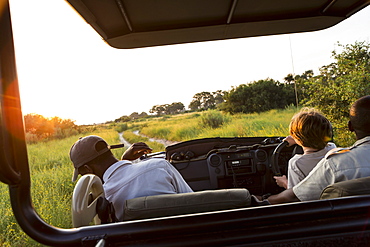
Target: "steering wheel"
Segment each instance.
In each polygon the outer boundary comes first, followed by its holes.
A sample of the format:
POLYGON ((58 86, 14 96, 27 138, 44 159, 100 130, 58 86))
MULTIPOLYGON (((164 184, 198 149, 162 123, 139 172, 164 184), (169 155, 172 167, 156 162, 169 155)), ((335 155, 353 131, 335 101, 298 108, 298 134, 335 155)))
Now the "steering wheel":
POLYGON ((74 189, 72 199, 72 219, 73 227, 88 226, 93 219, 95 224, 100 224, 101 222, 97 215, 97 211, 96 209, 98 200, 100 197, 104 197, 104 192, 102 183, 99 177, 95 175, 90 174, 86 175, 83 175, 78 181, 74 189))
POLYGON ((286 146, 290 144, 286 141, 284 141, 279 144, 278 145, 273 152, 271 158, 271 167, 274 174, 274 176, 282 176, 279 166, 279 156, 282 149, 286 147, 286 146))
MULTIPOLYGON (((276 147, 271 156, 271 169, 273 170, 274 176, 282 176, 279 165, 279 157, 281 150, 288 146, 290 144, 286 141, 283 141, 276 147)), ((294 156, 296 154, 303 154, 303 150, 302 147, 296 144, 295 144, 292 152, 292 156, 294 156)))

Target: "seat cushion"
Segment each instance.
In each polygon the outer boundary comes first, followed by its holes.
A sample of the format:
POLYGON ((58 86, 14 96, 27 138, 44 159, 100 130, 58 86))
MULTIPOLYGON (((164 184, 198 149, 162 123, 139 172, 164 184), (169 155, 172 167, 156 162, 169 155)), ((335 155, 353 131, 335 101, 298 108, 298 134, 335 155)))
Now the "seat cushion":
POLYGON ((347 196, 364 195, 369 195, 370 193, 370 177, 363 177, 365 178, 361 178, 345 181, 339 182, 328 186, 324 189, 320 197, 320 199, 327 199, 341 197, 347 196))
POLYGON ((125 201, 124 220, 144 219, 149 218, 195 213, 231 209, 251 206, 251 197, 249 191, 246 189, 225 189, 221 190, 211 190, 188 193, 174 194, 168 194, 136 198, 125 201))

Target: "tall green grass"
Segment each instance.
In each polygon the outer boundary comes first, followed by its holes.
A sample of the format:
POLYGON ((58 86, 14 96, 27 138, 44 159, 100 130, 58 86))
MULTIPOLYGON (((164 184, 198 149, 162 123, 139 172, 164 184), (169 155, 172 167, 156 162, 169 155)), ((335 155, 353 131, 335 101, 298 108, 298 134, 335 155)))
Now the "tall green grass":
POLYGON ((152 137, 176 141, 183 141, 200 138, 211 137, 231 137, 280 136, 284 136, 288 135, 288 127, 292 116, 298 111, 295 107, 291 107, 284 110, 271 110, 265 113, 241 114, 231 115, 213 111, 209 111, 198 113, 189 113, 175 116, 171 118, 161 118, 151 119, 145 122, 145 125, 140 126, 140 123, 135 124, 135 129, 139 129, 141 133, 152 137))
POLYGON ((201 131, 202 131, 200 126, 199 119, 200 114, 194 113, 187 114, 176 115, 170 118, 166 117, 157 118, 149 119, 148 121, 135 124, 134 128, 140 130, 140 133, 154 138, 163 139, 174 141, 180 141, 192 139, 196 138, 201 131))
MULTIPOLYGON (((72 228, 71 209, 71 198, 75 184, 71 181, 73 170, 73 166, 69 158, 69 150, 72 145, 80 136, 76 135, 62 140, 56 140, 45 142, 40 142, 36 144, 31 144, 27 146, 31 176, 31 192, 33 205, 38 214, 42 217, 45 222, 51 225, 62 228, 72 228)), ((0 198, 1 202, 0 207, 0 246, 42 246, 27 236, 19 227, 13 215, 10 204, 7 185, 0 183, 0 198)), ((102 136, 108 143, 119 143, 119 138, 117 132, 113 130, 102 130, 98 129, 90 134, 102 136)), ((122 154, 123 150, 115 149, 114 154, 118 159, 122 154)))

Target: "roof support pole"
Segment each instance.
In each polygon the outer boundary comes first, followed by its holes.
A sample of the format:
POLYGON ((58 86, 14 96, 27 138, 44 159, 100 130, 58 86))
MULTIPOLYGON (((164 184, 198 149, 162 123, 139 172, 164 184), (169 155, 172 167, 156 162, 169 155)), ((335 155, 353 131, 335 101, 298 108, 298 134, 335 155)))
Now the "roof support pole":
POLYGON ((227 20, 227 24, 230 24, 234 13, 236 8, 236 6, 238 2, 238 0, 233 0, 232 6, 229 12, 228 18, 227 20))
POLYGON ((9 184, 19 184, 21 180, 21 175, 25 177, 24 182, 29 181, 28 162, 24 133, 23 120, 21 109, 17 72, 16 67, 14 47, 9 5, 8 0, 0 0, 0 148, 0 181, 9 184))
POLYGON ((120 0, 116 0, 117 6, 118 6, 121 13, 131 33, 133 30, 132 26, 125 9, 122 1, 120 0))
POLYGON ((333 0, 327 5, 326 5, 322 12, 324 14, 336 1, 337 3, 337 0, 333 0))

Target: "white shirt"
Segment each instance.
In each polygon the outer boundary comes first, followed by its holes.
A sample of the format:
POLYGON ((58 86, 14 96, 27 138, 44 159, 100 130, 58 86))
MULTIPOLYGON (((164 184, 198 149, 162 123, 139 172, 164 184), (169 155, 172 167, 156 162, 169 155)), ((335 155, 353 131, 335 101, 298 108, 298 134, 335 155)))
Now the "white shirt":
POLYGON ((318 163, 321 159, 323 159, 328 151, 336 147, 337 146, 333 143, 329 142, 324 148, 316 152, 311 153, 307 154, 297 154, 292 157, 289 161, 288 168, 288 189, 293 187, 305 178, 318 163))
POLYGON ((302 201, 317 200, 320 196, 323 189, 329 185, 337 182, 370 176, 370 135, 355 142, 353 146, 347 149, 340 149, 334 152, 329 152, 324 159, 321 160, 314 169, 310 172, 308 176, 298 184, 293 187, 293 191, 297 198, 302 201))
POLYGON ((104 184, 103 185, 106 199, 112 203, 114 207, 116 216, 118 220, 123 220, 124 204, 126 200, 139 197, 163 194, 168 194, 193 192, 181 175, 167 160, 158 158, 153 158, 134 164, 126 160, 118 161, 107 169, 104 174, 103 177, 104 184))

